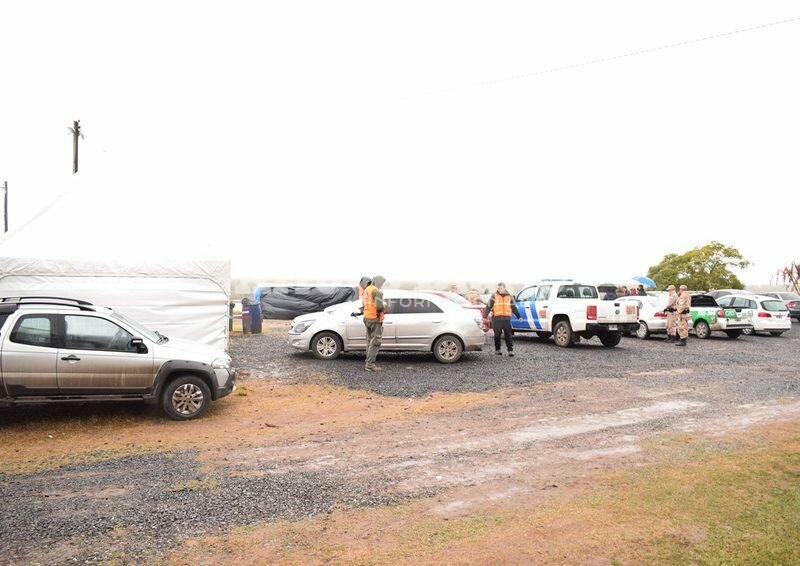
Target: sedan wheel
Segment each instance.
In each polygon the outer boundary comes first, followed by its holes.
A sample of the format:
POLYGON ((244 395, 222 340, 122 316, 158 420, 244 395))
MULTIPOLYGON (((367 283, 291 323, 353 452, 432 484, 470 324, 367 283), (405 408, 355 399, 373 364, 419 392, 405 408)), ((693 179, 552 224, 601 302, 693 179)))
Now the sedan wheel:
POLYGON ((711 333, 709 325, 703 320, 701 320, 696 323, 695 328, 695 333, 697 337, 701 339, 705 339, 709 338, 711 333))
POLYGON ((639 339, 643 339, 643 340, 648 338, 650 334, 648 325, 644 321, 640 321, 639 326, 636 331, 636 335, 639 339))
POLYGON ((440 337, 436 340, 433 346, 433 352, 436 359, 441 363, 456 363, 461 357, 463 352, 463 348, 459 339, 454 336, 448 335, 440 337))
POLYGON ((342 348, 341 339, 335 334, 331 332, 323 332, 314 338, 312 344, 312 350, 315 357, 319 359, 330 360, 337 358, 341 352, 342 348))

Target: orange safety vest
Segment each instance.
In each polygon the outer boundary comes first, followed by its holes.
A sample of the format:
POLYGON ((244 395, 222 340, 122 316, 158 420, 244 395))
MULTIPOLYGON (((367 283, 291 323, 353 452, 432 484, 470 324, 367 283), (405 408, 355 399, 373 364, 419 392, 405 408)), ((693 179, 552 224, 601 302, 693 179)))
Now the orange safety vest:
POLYGON ((369 285, 364 291, 363 302, 364 307, 363 312, 364 319, 379 319, 380 321, 384 320, 384 312, 378 312, 374 297, 374 293, 377 289, 377 287, 373 285, 369 285))
POLYGON ((494 317, 510 317, 512 313, 511 304, 511 295, 500 295, 499 293, 495 293, 494 298, 494 302, 492 312, 494 317))

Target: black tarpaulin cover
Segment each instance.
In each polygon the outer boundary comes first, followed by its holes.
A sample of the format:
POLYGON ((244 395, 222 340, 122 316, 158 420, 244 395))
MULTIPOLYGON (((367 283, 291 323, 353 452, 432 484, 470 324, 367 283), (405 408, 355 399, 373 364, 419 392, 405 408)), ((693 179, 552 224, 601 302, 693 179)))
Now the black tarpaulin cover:
POLYGON ((276 286, 274 287, 261 287, 256 292, 256 296, 260 295, 263 317, 267 319, 279 319, 288 320, 300 315, 313 313, 321 311, 330 306, 358 299, 358 293, 356 287, 340 286, 276 286))

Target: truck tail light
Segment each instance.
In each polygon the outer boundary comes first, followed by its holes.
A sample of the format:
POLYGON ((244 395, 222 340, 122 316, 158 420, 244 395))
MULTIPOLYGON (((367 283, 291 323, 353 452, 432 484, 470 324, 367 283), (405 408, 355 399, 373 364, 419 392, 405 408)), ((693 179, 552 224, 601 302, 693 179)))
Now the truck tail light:
POLYGON ((595 305, 588 305, 586 310, 586 314, 587 320, 597 320, 597 306, 595 305))
POLYGON ((634 305, 629 305, 627 306, 626 307, 626 314, 630 315, 634 315, 634 314, 638 316, 638 306, 634 305))
POLYGON ((758 313, 758 317, 761 318, 771 318, 772 315, 770 313, 764 312, 763 311, 758 313))

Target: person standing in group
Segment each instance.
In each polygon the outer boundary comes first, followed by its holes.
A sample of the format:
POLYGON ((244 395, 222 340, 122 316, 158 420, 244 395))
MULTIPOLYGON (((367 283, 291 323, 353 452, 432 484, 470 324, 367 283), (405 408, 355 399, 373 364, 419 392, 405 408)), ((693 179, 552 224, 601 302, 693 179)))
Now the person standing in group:
POLYGON ((363 302, 366 289, 372 282, 370 277, 363 276, 360 280, 358 287, 359 299, 363 302))
POLYGON ((376 365, 376 359, 381 344, 383 329, 383 322, 386 311, 386 305, 383 299, 382 288, 385 282, 385 278, 379 275, 374 277, 364 291, 363 302, 363 309, 364 323, 366 327, 366 362, 365 369, 368 371, 381 371, 380 367, 376 365))
POLYGON ((677 331, 679 339, 677 346, 686 346, 688 337, 691 302, 691 296, 686 285, 681 285, 679 294, 676 301, 677 319, 677 331))
POLYGON ((677 328, 677 310, 676 305, 678 297, 674 285, 670 284, 667 288, 668 295, 667 299, 667 303, 664 311, 667 317, 666 323, 667 341, 670 342, 676 340, 677 328))
POLYGON ((485 309, 483 314, 485 318, 492 314, 492 328, 494 332, 495 355, 502 355, 501 348, 501 334, 504 335, 505 342, 509 357, 514 357, 513 348, 513 332, 511 324, 511 318, 512 312, 517 318, 521 317, 511 296, 508 292, 504 283, 499 282, 496 290, 485 309))

